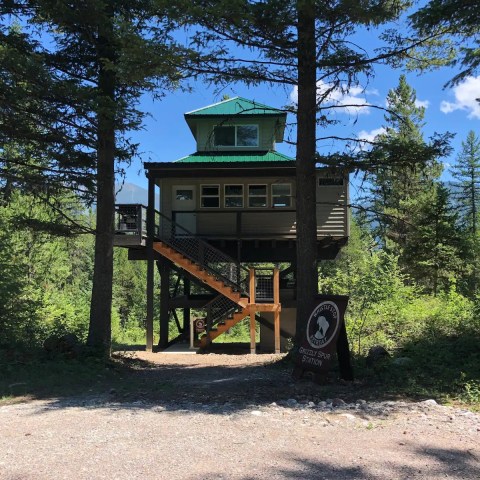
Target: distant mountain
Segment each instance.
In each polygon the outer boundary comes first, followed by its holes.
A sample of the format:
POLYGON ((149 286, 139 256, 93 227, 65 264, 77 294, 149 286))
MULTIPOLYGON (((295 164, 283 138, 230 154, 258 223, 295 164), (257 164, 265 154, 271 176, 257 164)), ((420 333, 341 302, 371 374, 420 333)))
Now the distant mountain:
MULTIPOLYGON (((133 183, 125 182, 125 183, 116 185, 116 203, 121 204, 140 204, 147 205, 148 201, 148 190, 133 183)), ((156 208, 158 208, 158 203, 159 197, 157 193, 155 201, 156 208)))

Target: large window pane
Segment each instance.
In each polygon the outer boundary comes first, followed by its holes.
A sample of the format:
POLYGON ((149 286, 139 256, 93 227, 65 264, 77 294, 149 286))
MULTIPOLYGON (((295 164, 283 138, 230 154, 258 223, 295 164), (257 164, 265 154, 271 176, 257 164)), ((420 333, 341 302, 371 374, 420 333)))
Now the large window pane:
POLYGON ((267 197, 263 197, 259 196, 260 197, 249 197, 249 207, 259 208, 263 208, 267 206, 267 197))
POLYGON ((202 195, 207 196, 218 196, 219 194, 219 186, 202 186, 202 195))
POLYGON ((214 144, 217 146, 235 146, 235 126, 218 126, 214 128, 214 144))
POLYGON ((218 208, 219 206, 219 198, 217 197, 202 197, 201 206, 205 208, 218 208))
POLYGON ((243 195, 243 185, 225 185, 225 193, 226 197, 228 195, 241 196, 243 195))
POLYGON ((265 185, 249 185, 249 196, 256 195, 261 195, 265 196, 267 193, 267 186, 265 185))
POLYGON ((258 130, 257 126, 253 125, 243 125, 237 127, 237 146, 258 146, 258 130))
POLYGON ((230 208, 243 208, 243 197, 226 197, 225 200, 225 207, 230 208))

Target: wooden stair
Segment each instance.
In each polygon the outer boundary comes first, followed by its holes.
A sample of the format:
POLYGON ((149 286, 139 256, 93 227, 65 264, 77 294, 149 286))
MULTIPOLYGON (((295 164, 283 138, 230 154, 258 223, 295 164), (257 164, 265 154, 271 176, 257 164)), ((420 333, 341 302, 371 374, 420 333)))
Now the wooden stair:
MULTIPOLYGON (((202 268, 202 266, 190 260, 174 249, 162 242, 154 242, 153 245, 154 250, 197 278, 218 292, 234 302, 244 309, 248 306, 249 301, 247 297, 242 297, 240 293, 234 290, 231 286, 227 285, 212 274, 202 268)), ((226 328, 226 330, 232 326, 232 325, 226 328)), ((235 321, 236 323, 242 319, 235 321)), ((245 314, 242 318, 246 316, 245 314)))
POLYGON ((219 336, 224 333, 235 325, 249 315, 249 309, 245 307, 240 311, 236 312, 229 318, 227 318, 222 322, 216 325, 216 328, 211 330, 200 339, 200 348, 204 348, 208 347, 213 340, 219 336))

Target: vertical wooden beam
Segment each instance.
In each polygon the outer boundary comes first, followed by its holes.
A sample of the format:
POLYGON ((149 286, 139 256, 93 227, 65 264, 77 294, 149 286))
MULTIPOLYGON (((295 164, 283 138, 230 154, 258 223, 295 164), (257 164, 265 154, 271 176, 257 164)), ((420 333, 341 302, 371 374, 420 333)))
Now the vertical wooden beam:
POLYGON ((256 294, 255 289, 255 269, 250 267, 249 272, 249 303, 254 304, 255 304, 256 300, 255 295, 256 294))
POLYGON ((277 309, 274 312, 274 337, 275 353, 278 354, 280 353, 280 311, 281 310, 277 309))
POLYGON ((274 301, 275 305, 280 303, 279 282, 279 270, 278 268, 274 268, 273 273, 273 293, 274 301))
POLYGON ((278 268, 274 268, 273 275, 273 289, 274 303, 277 307, 274 312, 274 335, 275 353, 278 354, 280 353, 280 313, 279 309, 280 303, 279 278, 280 277, 278 268))
POLYGON ((249 311, 250 321, 250 353, 255 355, 256 351, 256 339, 255 318, 255 309, 254 307, 250 307, 249 311))
POLYGON ((153 249, 154 225, 154 215, 155 185, 154 180, 149 173, 148 182, 148 196, 147 219, 147 281, 146 290, 147 301, 146 324, 146 350, 151 352, 153 349, 153 327, 154 305, 154 253, 153 249))
POLYGON ((169 339, 168 337, 169 323, 169 301, 170 265, 168 260, 163 257, 159 260, 160 266, 160 273, 161 279, 160 290, 160 340, 159 344, 160 348, 167 348, 169 339))

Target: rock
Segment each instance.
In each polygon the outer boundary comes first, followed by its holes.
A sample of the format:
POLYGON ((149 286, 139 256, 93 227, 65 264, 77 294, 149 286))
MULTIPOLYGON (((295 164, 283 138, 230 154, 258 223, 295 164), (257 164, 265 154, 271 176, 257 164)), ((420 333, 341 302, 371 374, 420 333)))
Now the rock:
POLYGON ((408 357, 397 357, 399 358, 395 358, 392 362, 393 365, 398 366, 406 366, 412 364, 412 359, 408 357))
POLYGON ((420 403, 427 406, 436 406, 439 404, 433 399, 429 399, 421 402, 420 403))
POLYGON ((273 402, 268 406, 273 407, 277 407, 278 406, 276 402, 273 402))
POLYGON ((291 398, 286 401, 286 402, 289 407, 293 407, 297 405, 298 403, 296 399, 291 398))
POLYGON ((327 406, 327 402, 325 401, 322 401, 318 402, 317 406, 321 408, 326 408, 327 406))
POLYGON ((370 348, 366 359, 366 363, 368 367, 372 367, 374 366, 383 360, 390 357, 390 355, 387 351, 383 346, 378 345, 370 348))
POLYGON ((358 399, 356 402, 356 404, 361 405, 363 405, 367 403, 366 400, 362 399, 358 399))
POLYGON ((262 414, 262 412, 258 410, 254 410, 250 412, 251 414, 252 415, 257 416, 261 416, 262 414))
POLYGON ((308 408, 312 408, 315 407, 315 403, 311 401, 309 401, 307 406, 308 408))
POLYGON ((347 403, 343 400, 339 398, 334 398, 331 403, 333 407, 345 406, 346 404, 347 403))

